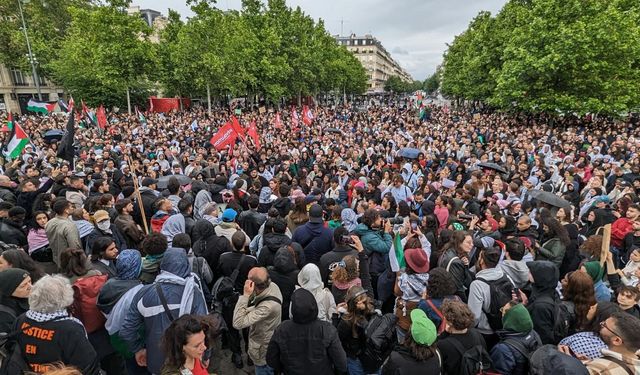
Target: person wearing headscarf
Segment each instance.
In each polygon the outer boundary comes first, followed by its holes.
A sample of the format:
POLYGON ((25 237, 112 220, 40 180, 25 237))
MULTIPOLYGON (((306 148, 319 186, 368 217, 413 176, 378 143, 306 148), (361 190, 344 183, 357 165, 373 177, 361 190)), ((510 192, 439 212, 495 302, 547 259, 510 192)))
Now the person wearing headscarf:
POLYGON ((594 284, 595 297, 597 302, 607 302, 611 300, 611 291, 603 281, 604 275, 604 268, 601 266, 599 261, 589 261, 591 262, 586 262, 581 266, 580 270, 588 274, 591 278, 594 284))
POLYGON ((170 216, 164 223, 162 227, 161 233, 166 236, 168 245, 169 247, 172 246, 172 241, 174 236, 181 233, 185 233, 186 229, 186 224, 185 217, 181 214, 176 214, 170 216))
POLYGON ((342 224, 348 231, 349 232, 353 232, 356 228, 358 224, 358 216, 354 210, 349 208, 347 208, 342 210, 341 214, 341 218, 342 224))
POLYGON ((163 333, 174 319, 187 314, 204 315, 208 313, 204 296, 199 283, 190 268, 186 252, 182 249, 170 248, 165 252, 160 265, 160 273, 156 278, 153 285, 136 294, 131 303, 131 307, 127 312, 120 330, 119 335, 127 344, 129 350, 135 354, 135 358, 138 363, 144 363, 145 357, 148 371, 155 374, 159 374, 164 360, 164 356, 158 345, 163 333), (140 327, 144 327, 144 338, 139 335, 140 327), (166 310, 163 304, 162 299, 166 300, 166 310))
MULTIPOLYGON (((219 263, 218 260, 221 254, 233 251, 232 244, 224 237, 216 235, 213 224, 209 221, 205 219, 200 219, 195 224, 193 232, 193 243, 192 248, 195 255, 199 257, 203 257, 207 262, 211 270, 215 271, 218 267, 219 263)), ((214 275, 214 280, 216 279, 218 275, 214 275)))
POLYGON ((0 272, 0 332, 12 332, 17 317, 24 313, 29 309, 28 298, 32 288, 31 279, 27 271, 17 268, 11 268, 0 272))
POLYGON ((113 346, 125 359, 129 373, 133 374, 140 370, 135 362, 132 353, 128 351, 126 345, 118 335, 126 314, 131 306, 131 302, 136 294, 144 286, 139 279, 142 266, 142 260, 140 252, 134 249, 126 249, 119 254, 115 269, 116 275, 108 280, 102 287, 98 296, 97 302, 97 306, 100 310, 107 318, 105 327, 110 336, 113 346))
POLYGON ((309 263, 301 269, 298 275, 298 283, 300 287, 309 291, 312 293, 318 305, 318 319, 324 321, 330 322, 334 313, 336 312, 336 303, 330 290, 324 287, 319 268, 314 263, 309 263))

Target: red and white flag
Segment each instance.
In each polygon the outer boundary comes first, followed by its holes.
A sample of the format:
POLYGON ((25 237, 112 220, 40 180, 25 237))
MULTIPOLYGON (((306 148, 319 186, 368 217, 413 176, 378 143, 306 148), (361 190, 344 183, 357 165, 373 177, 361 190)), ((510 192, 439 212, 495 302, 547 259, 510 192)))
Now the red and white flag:
POLYGON ((303 123, 304 123, 309 126, 310 125, 312 124, 314 117, 314 116, 310 108, 306 105, 304 105, 303 108, 303 123))
POLYGON ((299 116, 295 107, 296 106, 292 106, 291 120, 292 126, 293 124, 293 129, 297 129, 299 124, 299 116))
POLYGON ((240 124, 238 119, 234 116, 232 116, 231 119, 231 123, 233 128, 236 133, 241 139, 244 143, 245 136, 246 129, 240 124))
POLYGON ((228 123, 218 130, 218 131, 210 140, 210 142, 215 149, 219 151, 230 145, 233 147, 238 135, 234 129, 232 123, 228 123))

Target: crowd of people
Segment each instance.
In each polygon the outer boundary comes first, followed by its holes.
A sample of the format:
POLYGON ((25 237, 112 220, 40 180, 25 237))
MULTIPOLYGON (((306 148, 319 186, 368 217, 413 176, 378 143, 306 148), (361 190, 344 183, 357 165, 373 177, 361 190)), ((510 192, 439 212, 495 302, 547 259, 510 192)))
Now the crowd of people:
POLYGON ((197 375, 224 372, 215 359, 227 349, 234 367, 262 374, 586 374, 640 374, 640 156, 640 129, 635 120, 513 115, 431 107, 427 116, 418 117, 415 109, 389 102, 363 108, 317 106, 312 124, 296 123, 287 109, 279 112, 247 109, 237 117, 242 125, 256 121, 260 141, 239 137, 234 145, 217 151, 209 140, 232 116, 228 109, 148 113, 144 122, 136 116, 112 113, 107 129, 80 128, 75 131, 74 163, 56 158, 60 139, 46 135, 49 130, 65 128, 66 116, 14 116, 31 139, 19 158, 0 161, 0 373, 197 375))

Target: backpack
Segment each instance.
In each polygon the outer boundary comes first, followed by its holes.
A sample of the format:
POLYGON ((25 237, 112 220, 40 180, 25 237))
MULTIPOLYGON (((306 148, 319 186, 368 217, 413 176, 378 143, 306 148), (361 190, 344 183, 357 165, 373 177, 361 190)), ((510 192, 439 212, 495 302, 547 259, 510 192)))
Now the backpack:
POLYGON ((359 358, 366 373, 373 373, 378 371, 393 349, 397 341, 396 328, 397 317, 392 313, 383 314, 377 309, 376 314, 370 319, 365 329, 366 344, 363 352, 359 358))
POLYGON ((537 299, 536 302, 546 304, 550 304, 554 306, 554 317, 553 330, 554 344, 556 344, 569 335, 569 331, 575 314, 574 308, 572 304, 568 304, 562 301, 555 300, 549 296, 542 296, 537 299))
POLYGON ((246 256, 243 253, 236 267, 230 276, 220 276, 215 282, 211 290, 212 302, 211 311, 222 313, 223 308, 232 305, 240 294, 240 291, 237 291, 235 287, 236 280, 239 274, 240 268, 246 256))
POLYGON ((73 285, 74 295, 74 301, 72 307, 72 315, 80 320, 83 324, 87 333, 92 333, 104 327, 106 320, 105 316, 100 312, 97 306, 97 298, 102 287, 108 279, 108 275, 97 275, 79 278, 73 285))
POLYGON ((459 375, 498 375, 498 372, 491 372, 492 364, 491 357, 485 348, 481 345, 476 345, 467 350, 465 350, 461 343, 456 339, 451 339, 450 341, 454 346, 458 352, 462 354, 462 356, 459 368, 459 375))
POLYGON ((476 280, 480 281, 489 286, 490 292, 490 303, 488 311, 483 310, 487 318, 490 328, 495 331, 502 329, 502 314, 500 310, 504 305, 513 299, 513 295, 514 291, 518 295, 514 284, 511 280, 508 275, 504 274, 500 279, 490 281, 480 278, 476 278, 476 280))

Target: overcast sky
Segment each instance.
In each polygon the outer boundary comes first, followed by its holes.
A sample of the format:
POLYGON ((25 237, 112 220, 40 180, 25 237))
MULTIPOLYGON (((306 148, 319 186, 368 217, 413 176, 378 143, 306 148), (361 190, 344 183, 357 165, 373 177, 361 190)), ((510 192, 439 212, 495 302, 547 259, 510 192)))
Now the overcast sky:
MULTIPOLYGON (((372 0, 286 0, 291 7, 299 6, 314 19, 322 18, 328 31, 333 34, 339 34, 341 30, 341 20, 343 20, 343 35, 354 33, 358 35, 369 33, 377 38, 400 64, 404 68, 417 80, 423 80, 435 71, 436 66, 442 61, 442 55, 446 48, 446 43, 450 43, 456 35, 464 31, 471 19, 481 10, 486 10, 495 15, 507 1, 505 0, 372 0)), ((176 10, 184 17, 194 15, 182 0, 133 0, 132 4, 160 11, 166 15, 168 8, 176 10)), ((240 9, 241 0, 218 0, 217 6, 223 9, 240 9)))

